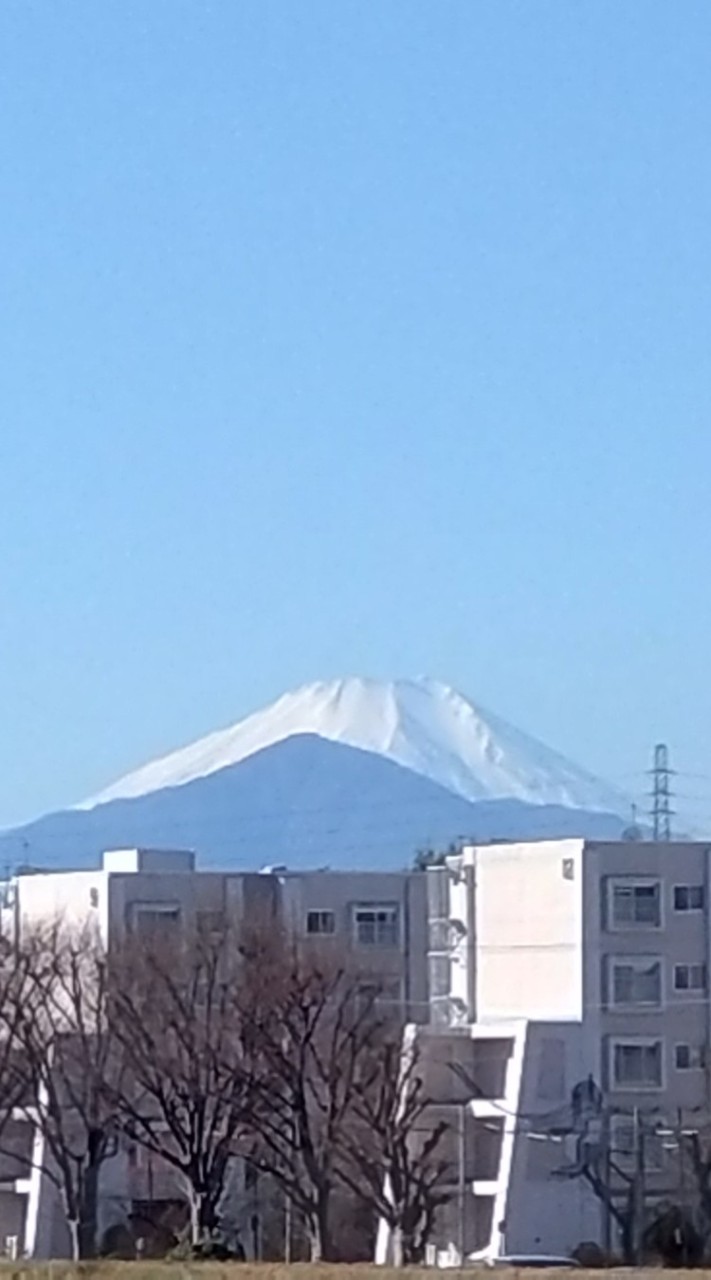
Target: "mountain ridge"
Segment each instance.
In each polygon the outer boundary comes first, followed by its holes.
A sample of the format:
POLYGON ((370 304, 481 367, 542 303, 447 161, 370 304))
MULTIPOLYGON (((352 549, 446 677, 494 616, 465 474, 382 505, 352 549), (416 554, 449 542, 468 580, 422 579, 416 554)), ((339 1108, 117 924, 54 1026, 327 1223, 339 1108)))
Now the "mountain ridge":
POLYGON ((257 870, 265 865, 284 864, 294 871, 327 866, 334 870, 397 870, 411 865, 419 848, 444 848, 456 840, 529 839, 576 835, 599 839, 619 837, 623 824, 616 816, 552 806, 533 806, 517 800, 466 801, 433 782, 378 755, 311 735, 293 736, 230 767, 178 787, 113 801, 84 810, 69 809, 50 814, 22 827, 0 833, 0 858, 10 870, 21 864, 53 870, 95 867, 105 849, 136 846, 195 849, 202 870, 257 870))
POLYGON ((429 679, 384 682, 354 677, 302 686, 248 717, 137 769, 85 802, 0 834, 0 856, 8 867, 24 864, 56 869, 96 866, 104 849, 139 846, 194 849, 204 869, 256 870, 265 865, 284 864, 295 870, 329 865, 334 870, 398 869, 411 864, 418 849, 447 847, 452 841, 524 840, 576 835, 599 839, 619 837, 627 804, 606 783, 440 682, 429 679))
POLYGON ((305 684, 240 720, 134 770, 75 807, 85 811, 117 799, 127 799, 183 785, 242 762, 259 752, 291 737, 312 734, 323 739, 374 753, 438 784, 470 802, 494 799, 517 799, 532 804, 548 804, 618 813, 627 805, 622 795, 592 774, 439 681, 426 677, 385 682, 356 677, 305 684))

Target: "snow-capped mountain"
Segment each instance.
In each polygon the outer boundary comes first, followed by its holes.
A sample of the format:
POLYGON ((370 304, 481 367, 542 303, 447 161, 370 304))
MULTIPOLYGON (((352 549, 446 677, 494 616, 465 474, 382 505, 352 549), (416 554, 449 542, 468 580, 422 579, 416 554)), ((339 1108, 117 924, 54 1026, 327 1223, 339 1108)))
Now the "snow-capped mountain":
POLYGON ((311 735, 378 755, 440 785, 448 791, 471 802, 507 798, 538 805, 560 805, 575 809, 621 812, 627 807, 622 796, 597 778, 442 683, 427 678, 387 682, 350 678, 306 685, 231 726, 134 771, 77 807, 87 810, 115 800, 134 798, 183 785, 229 768, 278 743, 300 735, 311 735))
POLYGON ((245 870, 282 862, 294 870, 328 865, 335 869, 396 869, 410 864, 418 848, 443 848, 460 839, 528 839, 573 835, 612 839, 620 834, 627 806, 623 798, 593 776, 448 688, 432 680, 380 682, 351 679, 309 685, 286 695, 262 711, 133 772, 83 804, 0 834, 0 858, 3 864, 58 868, 96 866, 104 849, 139 846, 195 849, 202 867, 245 870))

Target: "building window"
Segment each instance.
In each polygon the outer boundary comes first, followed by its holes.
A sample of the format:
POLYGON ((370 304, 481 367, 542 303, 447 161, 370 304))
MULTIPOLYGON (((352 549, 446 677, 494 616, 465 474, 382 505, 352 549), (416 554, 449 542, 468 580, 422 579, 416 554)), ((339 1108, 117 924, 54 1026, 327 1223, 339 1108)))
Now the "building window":
POLYGON ((617 878, 609 881, 609 919, 613 928, 620 929, 635 927, 661 927, 661 886, 659 881, 617 878))
POLYGON ((704 885, 676 885, 673 891, 673 902, 675 911, 702 911, 704 907, 704 885))
POLYGON ((706 966, 702 964, 676 964, 674 968, 674 986, 676 991, 706 991, 706 966))
POLYGON ((361 904, 355 907, 353 916, 355 940, 359 945, 376 946, 397 946, 399 941, 399 909, 397 904, 361 904))
POLYGON ((335 933, 335 915, 332 910, 322 909, 312 909, 307 912, 306 925, 306 931, 308 935, 331 935, 335 933))
POLYGON ((611 1071, 613 1087, 621 1089, 658 1089, 662 1087, 662 1040, 640 1039, 615 1040, 611 1041, 611 1071))
POLYGON ((682 1071, 703 1069, 705 1056, 702 1047, 682 1043, 675 1046, 675 1065, 676 1069, 682 1071))
POLYGON ((611 975, 609 986, 609 1004, 613 1007, 660 1006, 662 998, 662 965, 659 957, 639 956, 611 957, 609 963, 611 975))
POLYGON ((133 903, 130 908, 130 921, 133 928, 140 937, 151 942, 159 938, 169 938, 175 935, 180 924, 180 907, 176 904, 156 903, 147 904, 133 903))

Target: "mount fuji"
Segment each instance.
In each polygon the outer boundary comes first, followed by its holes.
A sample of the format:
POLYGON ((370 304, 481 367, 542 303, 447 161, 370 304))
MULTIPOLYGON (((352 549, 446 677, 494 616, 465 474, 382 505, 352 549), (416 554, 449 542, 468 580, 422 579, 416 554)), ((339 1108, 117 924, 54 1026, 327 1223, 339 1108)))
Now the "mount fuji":
POLYGON ((283 863, 294 869, 317 865, 345 868, 390 868, 410 864, 417 848, 446 845, 459 838, 504 839, 578 834, 601 838, 618 836, 628 807, 625 797, 596 777, 443 684, 427 678, 387 682, 351 678, 305 685, 253 715, 132 772, 81 804, 0 835, 0 855, 7 863, 49 867, 94 865, 105 848, 139 845, 196 848, 202 866, 253 870, 266 863, 283 863))

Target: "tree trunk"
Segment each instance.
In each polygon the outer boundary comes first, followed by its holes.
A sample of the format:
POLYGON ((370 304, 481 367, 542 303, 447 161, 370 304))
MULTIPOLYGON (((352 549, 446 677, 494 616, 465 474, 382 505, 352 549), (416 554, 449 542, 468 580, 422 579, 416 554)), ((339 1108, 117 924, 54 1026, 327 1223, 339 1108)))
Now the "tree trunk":
POLYGON ((64 1184, 62 1188, 62 1199, 64 1211, 70 1242, 70 1254, 72 1261, 77 1262, 81 1260, 81 1212, 73 1184, 71 1179, 67 1176, 64 1180, 64 1184))
POLYGON ((391 1227, 392 1233, 392 1265, 398 1268, 403 1266, 404 1262, 403 1231, 400 1226, 391 1227))
POLYGON ((203 1228, 202 1230, 202 1195, 191 1187, 189 1195, 190 1219, 191 1244, 194 1250, 202 1243, 203 1228))
POLYGON ((99 1164, 91 1162, 85 1170, 83 1192, 80 1209, 79 1239, 80 1255, 82 1259, 94 1258, 96 1252, 99 1164))
POLYGON ((207 1191, 190 1186, 188 1195, 190 1212, 191 1245, 195 1249, 204 1243, 215 1227, 215 1214, 213 1201, 207 1191))
POLYGON ((330 1229, 330 1187, 320 1193, 309 1225, 310 1261, 314 1263, 333 1260, 333 1245, 330 1229))
POLYGON ((310 1263, 317 1264, 323 1260, 323 1252, 319 1226, 317 1220, 312 1224, 310 1224, 308 1234, 309 1238, 310 1256, 310 1263))
POLYGON ((81 1259, 81 1238, 80 1225, 78 1220, 74 1218, 66 1219, 70 1237, 71 1260, 78 1263, 81 1259))

